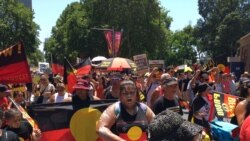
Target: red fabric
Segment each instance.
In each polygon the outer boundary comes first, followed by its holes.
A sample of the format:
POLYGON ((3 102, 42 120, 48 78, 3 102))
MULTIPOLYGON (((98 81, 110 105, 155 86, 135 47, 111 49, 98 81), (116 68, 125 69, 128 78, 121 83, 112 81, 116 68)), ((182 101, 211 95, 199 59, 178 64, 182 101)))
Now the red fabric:
POLYGON ((64 69, 63 65, 53 63, 52 66, 52 73, 55 74, 59 74, 63 76, 64 74, 64 69))
POLYGON ((8 97, 4 97, 0 99, 0 108, 4 111, 6 111, 8 107, 9 103, 8 99, 6 98, 8 97))
POLYGON ((209 117, 208 121, 210 122, 214 119, 215 113, 214 115, 215 111, 215 108, 213 99, 213 95, 212 94, 208 94, 207 97, 207 98, 209 101, 211 106, 210 109, 209 117))
MULTIPOLYGON (((147 138, 147 134, 144 132, 143 132, 139 139, 135 140, 138 141, 147 141, 148 139, 147 138)), ((119 136, 123 139, 125 139, 127 141, 132 141, 128 136, 128 135, 124 133, 125 134, 120 134, 119 136)))
POLYGON ((230 73, 230 69, 229 66, 225 66, 225 70, 224 73, 228 73, 229 74, 230 73))
POLYGON ((65 129, 55 130, 44 132, 43 131, 42 136, 40 140, 41 141, 75 141, 75 140, 71 133, 69 128, 65 129))
POLYGON ((76 77, 74 74, 75 73, 70 73, 69 75, 68 73, 67 80, 68 84, 67 85, 67 89, 69 93, 73 93, 74 90, 73 87, 76 83, 77 78, 76 77))
POLYGON ((26 56, 23 44, 21 42, 8 48, 0 52, 0 83, 28 83, 32 82, 30 70, 26 57, 26 56))
POLYGON ((88 66, 79 67, 81 68, 77 69, 77 73, 75 74, 80 75, 85 75, 90 73, 91 69, 91 65, 86 65, 88 66))
POLYGON ((98 85, 96 89, 97 95, 98 98, 102 99, 106 98, 104 96, 104 88, 102 84, 100 85, 98 85))
POLYGON ((115 40, 114 47, 115 51, 115 55, 116 57, 118 53, 120 48, 121 39, 122 33, 120 32, 115 32, 115 40))
POLYGON ((0 67, 0 83, 5 83, 3 84, 12 83, 28 83, 32 82, 31 77, 30 71, 28 66, 27 62, 23 61, 22 62, 14 63, 15 64, 10 64, 6 66, 0 67))
POLYGON ((243 123, 241 127, 240 134, 240 141, 250 141, 250 116, 248 116, 243 123))
POLYGON ((113 52, 112 47, 113 49, 112 39, 113 41, 112 36, 112 31, 106 31, 104 32, 107 43, 108 50, 109 56, 112 56, 113 52))

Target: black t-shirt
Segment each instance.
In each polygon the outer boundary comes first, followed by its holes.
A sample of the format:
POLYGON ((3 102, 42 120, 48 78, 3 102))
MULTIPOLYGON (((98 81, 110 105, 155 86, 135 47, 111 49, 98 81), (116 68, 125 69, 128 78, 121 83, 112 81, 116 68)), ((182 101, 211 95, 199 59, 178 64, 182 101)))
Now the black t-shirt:
POLYGON ((15 132, 2 130, 2 135, 0 137, 0 141, 19 141, 19 139, 17 135, 18 134, 13 133, 15 132))
POLYGON ((30 139, 30 135, 32 134, 33 130, 32 126, 27 122, 25 121, 21 121, 21 124, 19 128, 14 128, 6 127, 7 132, 8 131, 11 131, 17 134, 18 136, 19 137, 20 137, 25 140, 30 139))
POLYGON ((91 102, 90 98, 88 96, 86 100, 81 100, 76 94, 72 97, 72 101, 73 111, 76 111, 80 109, 89 107, 91 102))
POLYGON ((180 114, 183 115, 182 109, 180 105, 179 106, 179 102, 178 98, 176 98, 173 100, 169 100, 165 98, 162 96, 160 97, 156 100, 156 101, 153 106, 153 111, 156 115, 167 109, 171 110, 180 114))

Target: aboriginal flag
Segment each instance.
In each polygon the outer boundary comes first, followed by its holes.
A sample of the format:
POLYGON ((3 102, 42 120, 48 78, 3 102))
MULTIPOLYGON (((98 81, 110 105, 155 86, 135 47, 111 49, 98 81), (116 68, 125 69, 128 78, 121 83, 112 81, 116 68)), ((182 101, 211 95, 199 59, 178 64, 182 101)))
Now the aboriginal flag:
POLYGON ((0 52, 0 83, 28 83, 32 82, 29 66, 27 61, 24 47, 22 42, 20 42, 10 47, 5 49, 0 52))
POLYGON ((81 62, 75 65, 74 68, 76 68, 77 72, 75 73, 80 76, 85 75, 90 73, 91 69, 91 61, 89 57, 85 59, 81 62))
POLYGON ((28 107, 29 113, 34 120, 37 121, 38 125, 42 132, 41 141, 93 141, 100 140, 97 135, 95 129, 96 131, 96 123, 99 119, 102 112, 110 105, 116 101, 113 100, 102 100, 98 101, 92 101, 90 107, 81 109, 73 113, 72 102, 62 103, 47 104, 37 105, 33 105, 28 107))
POLYGON ((66 86, 68 92, 73 93, 73 87, 76 83, 76 78, 77 80, 76 75, 76 71, 72 66, 69 61, 65 58, 64 59, 64 76, 63 74, 64 80, 63 78, 64 83, 66 86))
POLYGON ((52 73, 55 74, 60 74, 62 77, 64 73, 64 66, 63 59, 59 60, 61 59, 57 59, 53 54, 52 57, 52 73))

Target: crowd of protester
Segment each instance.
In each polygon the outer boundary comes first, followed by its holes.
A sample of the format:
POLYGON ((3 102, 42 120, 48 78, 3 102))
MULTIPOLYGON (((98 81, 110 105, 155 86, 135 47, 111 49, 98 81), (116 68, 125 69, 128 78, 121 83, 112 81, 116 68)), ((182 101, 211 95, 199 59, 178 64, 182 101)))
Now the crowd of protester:
POLYGON ((239 79, 233 74, 225 73, 221 72, 216 66, 207 71, 200 69, 184 71, 177 71, 174 67, 170 66, 166 68, 159 68, 155 67, 151 71, 141 75, 125 72, 107 72, 97 71, 90 74, 78 77, 72 93, 68 92, 66 87, 63 81, 63 77, 58 74, 49 75, 43 73, 33 72, 32 76, 39 78, 32 84, 4 85, 0 84, 0 104, 1 108, 0 115, 1 126, 0 135, 0 139, 4 140, 7 136, 14 141, 19 140, 15 137, 21 137, 25 140, 39 140, 41 134, 40 130, 30 126, 28 122, 22 119, 21 112, 17 110, 16 106, 22 106, 24 109, 31 104, 42 104, 66 102, 72 102, 73 110, 76 111, 82 108, 90 106, 90 102, 94 100, 113 99, 118 101, 111 105, 103 112, 97 125, 97 133, 105 140, 115 140, 119 141, 126 140, 124 134, 128 132, 131 127, 135 126, 140 128, 141 134, 138 138, 157 141, 158 140, 179 140, 183 139, 190 140, 202 140, 206 133, 212 141, 212 136, 209 122, 217 118, 215 112, 211 110, 211 103, 207 95, 217 92, 238 96, 238 102, 235 111, 235 115, 230 122, 241 127, 240 140, 245 141, 250 140, 249 131, 250 97, 250 75, 246 71, 239 79), (188 119, 183 119, 184 109, 189 110, 189 115, 188 119), (14 98, 14 103, 9 101, 8 97, 14 98))

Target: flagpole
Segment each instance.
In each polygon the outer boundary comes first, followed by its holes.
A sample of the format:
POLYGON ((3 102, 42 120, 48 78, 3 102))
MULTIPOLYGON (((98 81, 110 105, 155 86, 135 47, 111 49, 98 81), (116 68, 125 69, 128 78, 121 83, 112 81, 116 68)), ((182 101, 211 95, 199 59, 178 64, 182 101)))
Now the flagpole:
POLYGON ((75 69, 74 68, 65 56, 64 57, 64 58, 67 62, 72 70, 74 75, 76 76, 75 71, 74 73, 75 69))
POLYGON ((36 123, 28 114, 23 108, 23 107, 19 105, 9 96, 8 97, 8 98, 17 109, 18 111, 22 113, 23 118, 27 120, 34 129, 38 129, 38 125, 36 123))

